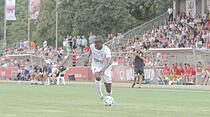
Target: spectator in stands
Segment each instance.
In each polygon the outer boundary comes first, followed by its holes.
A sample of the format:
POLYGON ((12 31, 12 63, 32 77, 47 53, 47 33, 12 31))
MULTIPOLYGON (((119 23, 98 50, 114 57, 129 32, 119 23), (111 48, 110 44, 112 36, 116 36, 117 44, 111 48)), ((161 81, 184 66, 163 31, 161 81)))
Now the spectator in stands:
POLYGON ((19 46, 20 44, 20 48, 21 50, 24 46, 24 43, 21 39, 20 42, 19 46))
POLYGON ((168 21, 173 21, 173 9, 170 5, 168 8, 168 11, 167 11, 169 15, 168 21))
POLYGON ((46 48, 47 47, 47 43, 46 39, 43 43, 43 48, 46 48))
POLYGON ((24 47, 27 48, 29 48, 29 42, 26 38, 24 42, 24 47))
POLYGON ((191 72, 190 77, 190 84, 194 84, 196 80, 196 72, 194 68, 193 69, 193 65, 191 68, 189 64, 190 70, 190 74, 191 72))
POLYGON ((33 41, 30 42, 31 49, 35 50, 33 49, 35 49, 36 43, 33 41))
POLYGON ((82 41, 81 48, 83 53, 84 51, 84 49, 87 45, 87 40, 84 35, 83 37, 82 35, 82 41))
POLYGON ((162 78, 161 76, 161 81, 164 82, 164 81, 169 79, 170 75, 170 69, 167 65, 166 63, 163 70, 162 78))
POLYGON ((188 83, 189 75, 190 74, 188 68, 187 63, 185 63, 184 66, 184 70, 183 81, 183 85, 186 85, 188 83))
POLYGON ((92 32, 91 32, 89 37, 89 41, 90 45, 94 43, 94 39, 96 38, 95 34, 94 36, 92 32))

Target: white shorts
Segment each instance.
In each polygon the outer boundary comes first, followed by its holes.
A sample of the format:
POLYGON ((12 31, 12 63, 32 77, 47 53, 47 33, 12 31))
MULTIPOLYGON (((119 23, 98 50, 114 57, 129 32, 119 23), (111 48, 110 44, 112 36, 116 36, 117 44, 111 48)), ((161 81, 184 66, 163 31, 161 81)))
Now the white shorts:
MULTIPOLYGON (((111 74, 111 69, 110 68, 106 68, 108 69, 103 73, 105 74, 101 76, 101 81, 105 83, 112 83, 111 74)), ((94 75, 96 72, 101 72, 99 71, 103 68, 92 67, 92 71, 94 75)))

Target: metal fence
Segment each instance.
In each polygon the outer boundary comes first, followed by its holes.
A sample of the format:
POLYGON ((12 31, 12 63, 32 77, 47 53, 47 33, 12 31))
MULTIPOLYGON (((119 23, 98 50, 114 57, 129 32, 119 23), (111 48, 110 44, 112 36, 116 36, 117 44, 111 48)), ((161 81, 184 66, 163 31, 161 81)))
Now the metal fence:
MULTIPOLYGON (((165 22, 165 21, 168 17, 168 13, 167 12, 159 16, 158 17, 151 20, 131 30, 127 32, 122 35, 123 37, 123 38, 119 40, 122 45, 123 44, 124 44, 128 42, 128 40, 133 40, 133 37, 137 36, 136 35, 140 36, 145 32, 143 31, 147 31, 152 30, 153 27, 155 27, 159 26, 165 22)), ((111 40, 105 43, 105 45, 107 45, 113 48, 113 47, 117 47, 118 46, 113 46, 113 44, 117 41, 118 41, 117 39, 112 39, 114 40, 111 40)))

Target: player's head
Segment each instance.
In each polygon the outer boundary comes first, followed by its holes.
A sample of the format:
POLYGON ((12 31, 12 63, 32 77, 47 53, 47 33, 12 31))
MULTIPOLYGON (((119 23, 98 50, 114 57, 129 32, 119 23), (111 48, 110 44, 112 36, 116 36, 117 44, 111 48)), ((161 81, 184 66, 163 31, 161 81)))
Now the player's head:
POLYGON ((99 35, 95 38, 94 42, 95 44, 95 48, 100 50, 102 48, 103 42, 103 37, 99 35))

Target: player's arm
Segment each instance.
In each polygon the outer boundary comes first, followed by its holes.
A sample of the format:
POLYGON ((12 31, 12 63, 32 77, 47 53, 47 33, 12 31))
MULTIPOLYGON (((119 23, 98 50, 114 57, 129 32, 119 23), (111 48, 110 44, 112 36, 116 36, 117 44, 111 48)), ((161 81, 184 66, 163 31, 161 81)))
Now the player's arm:
POLYGON ((136 56, 140 56, 138 57, 143 60, 144 62, 145 60, 145 58, 141 56, 140 55, 137 51, 136 54, 136 56))
POLYGON ((106 61, 105 65, 100 72, 100 74, 104 74, 104 73, 106 70, 111 64, 111 52, 109 48, 106 48, 106 61))
POLYGON ((106 70, 111 64, 111 57, 107 57, 106 59, 106 63, 104 67, 103 68, 100 73, 103 74, 106 70))
POLYGON ((92 53, 91 48, 88 54, 87 60, 85 62, 86 65, 90 64, 89 63, 90 58, 92 53))

